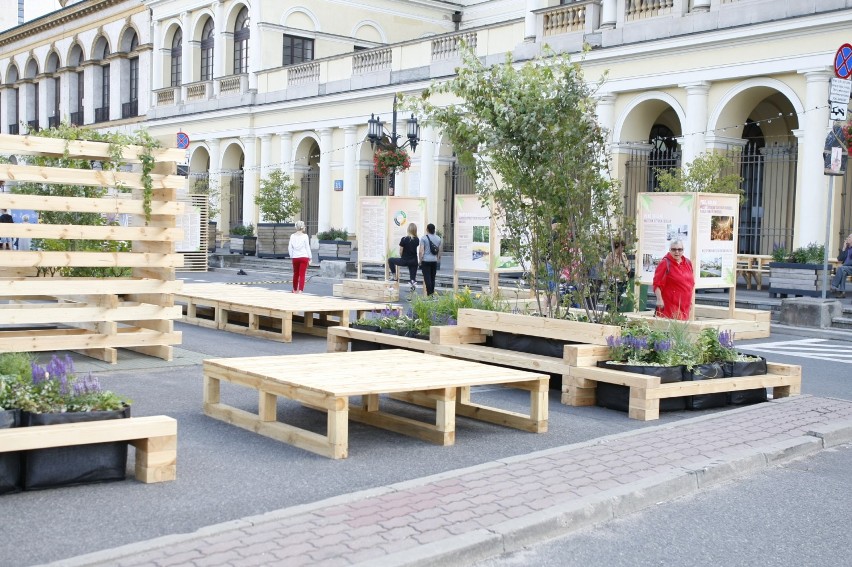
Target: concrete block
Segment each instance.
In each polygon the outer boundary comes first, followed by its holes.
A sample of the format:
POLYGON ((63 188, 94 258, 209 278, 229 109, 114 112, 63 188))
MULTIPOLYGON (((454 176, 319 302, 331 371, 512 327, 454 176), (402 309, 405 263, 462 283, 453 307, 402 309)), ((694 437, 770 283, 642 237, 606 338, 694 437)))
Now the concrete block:
POLYGON ((782 299, 779 319, 779 323, 787 325, 821 328, 831 328, 832 319, 842 315, 842 305, 838 300, 804 297, 806 298, 794 298, 782 299))
POLYGON ((343 279, 346 277, 347 261, 325 260, 320 261, 320 276, 324 278, 343 279))

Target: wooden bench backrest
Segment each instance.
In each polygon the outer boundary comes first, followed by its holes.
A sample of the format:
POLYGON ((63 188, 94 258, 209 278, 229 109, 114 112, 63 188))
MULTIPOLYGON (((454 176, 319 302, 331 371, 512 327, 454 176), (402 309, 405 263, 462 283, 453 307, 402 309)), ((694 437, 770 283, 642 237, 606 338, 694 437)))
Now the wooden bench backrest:
POLYGON ((459 327, 468 327, 498 331, 597 345, 606 345, 608 336, 620 336, 621 330, 619 326, 574 321, 516 314, 469 309, 459 309, 458 323, 459 327))

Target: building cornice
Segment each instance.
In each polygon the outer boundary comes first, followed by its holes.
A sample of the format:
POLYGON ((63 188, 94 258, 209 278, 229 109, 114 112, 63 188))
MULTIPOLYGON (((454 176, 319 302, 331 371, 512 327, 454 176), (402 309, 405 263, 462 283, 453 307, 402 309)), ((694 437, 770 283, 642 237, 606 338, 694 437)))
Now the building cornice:
POLYGON ((58 26, 64 25, 97 12, 105 8, 126 2, 126 0, 86 0, 50 13, 0 33, 0 46, 10 45, 20 41, 25 38, 44 32, 52 31, 58 26))

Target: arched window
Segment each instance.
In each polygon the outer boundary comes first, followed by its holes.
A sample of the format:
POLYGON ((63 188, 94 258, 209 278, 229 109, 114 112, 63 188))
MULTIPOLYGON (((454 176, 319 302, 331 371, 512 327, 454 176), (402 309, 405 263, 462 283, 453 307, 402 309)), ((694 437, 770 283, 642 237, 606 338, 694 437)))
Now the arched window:
POLYGON ((182 31, 178 28, 174 34, 172 41, 171 52, 171 75, 170 86, 175 87, 181 86, 182 82, 182 31))
POLYGON ((249 14, 247 8, 243 7, 240 11, 236 19, 234 30, 234 74, 248 73, 249 42, 250 34, 250 23, 249 14))
MULTIPOLYGON (((71 84, 70 121, 72 125, 82 126, 84 122, 83 100, 85 92, 84 85, 84 71, 81 69, 71 74, 71 84)), ((78 45, 74 45, 70 51, 69 60, 69 67, 79 68, 82 64, 83 58, 82 48, 78 45)))
POLYGON ((212 18, 208 18, 202 30, 201 38, 200 77, 200 81, 207 81, 212 80, 213 76, 214 48, 214 27, 212 18))
POLYGON ((107 41, 102 37, 98 43, 96 48, 95 55, 104 62, 100 67, 100 89, 98 90, 99 102, 99 107, 95 107, 95 122, 103 122, 109 120, 110 110, 110 63, 106 61, 110 53, 107 41))
MULTIPOLYGON (((8 125, 8 132, 11 134, 19 134, 19 91, 18 87, 6 88, 7 98, 7 104, 6 113, 8 125)), ((15 85, 19 78, 17 67, 13 64, 7 72, 7 78, 6 83, 9 85, 15 85)))
POLYGON ((59 58, 56 52, 49 54, 45 68, 45 73, 54 75, 46 81, 48 108, 47 112, 48 116, 48 127, 58 127, 60 118, 61 89, 60 77, 58 73, 59 65, 59 58))

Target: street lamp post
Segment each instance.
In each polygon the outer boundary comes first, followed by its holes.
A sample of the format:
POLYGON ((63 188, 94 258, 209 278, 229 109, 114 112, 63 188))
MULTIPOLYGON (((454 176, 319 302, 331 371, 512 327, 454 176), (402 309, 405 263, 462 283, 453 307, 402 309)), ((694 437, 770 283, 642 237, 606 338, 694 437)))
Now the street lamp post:
MULTIPOLYGON (((419 141, 420 127, 413 113, 407 121, 406 135, 407 139, 402 144, 398 143, 401 136, 397 132, 397 95, 394 94, 391 132, 387 134, 383 123, 380 118, 372 114, 368 122, 368 133, 367 137, 373 149, 392 150, 404 149, 408 146, 414 152, 419 141)), ((395 196, 395 177, 396 167, 391 167, 388 188, 389 196, 395 196)))

